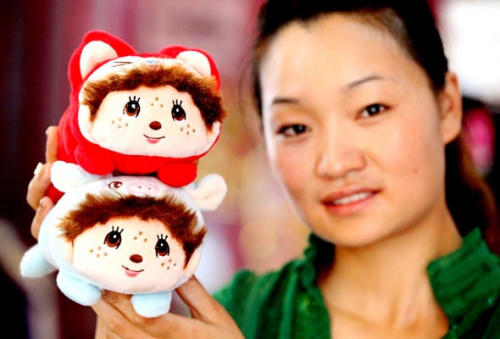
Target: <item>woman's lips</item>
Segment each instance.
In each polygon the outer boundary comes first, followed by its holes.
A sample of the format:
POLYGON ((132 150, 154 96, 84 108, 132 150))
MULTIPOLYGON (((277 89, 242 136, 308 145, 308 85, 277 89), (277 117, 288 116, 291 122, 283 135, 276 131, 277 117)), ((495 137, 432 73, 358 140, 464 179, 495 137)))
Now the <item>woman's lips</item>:
POLYGON ((347 216, 356 213, 360 211, 368 204, 372 201, 378 192, 373 190, 363 191, 337 193, 333 194, 322 200, 323 205, 326 207, 329 212, 339 216, 347 216))
POLYGON ((143 136, 145 137, 150 144, 154 144, 158 143, 161 139, 165 138, 165 136, 159 137, 151 137, 144 134, 143 136))
POLYGON ((125 271, 125 274, 130 277, 136 277, 140 273, 144 271, 144 269, 138 270, 132 270, 127 267, 126 267, 122 265, 125 271))
POLYGON ((333 200, 332 204, 337 205, 344 205, 357 202, 365 199, 372 194, 368 192, 360 192, 362 193, 357 193, 341 198, 333 200))

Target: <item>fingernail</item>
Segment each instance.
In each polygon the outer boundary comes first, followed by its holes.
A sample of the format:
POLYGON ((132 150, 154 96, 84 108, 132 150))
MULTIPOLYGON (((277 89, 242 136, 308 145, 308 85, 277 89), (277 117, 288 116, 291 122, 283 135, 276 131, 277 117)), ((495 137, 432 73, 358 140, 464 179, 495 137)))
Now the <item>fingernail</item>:
POLYGON ((43 168, 43 164, 40 162, 38 162, 38 163, 33 173, 34 173, 34 175, 38 177, 42 172, 43 168))
POLYGON ((45 200, 43 197, 41 200, 40 198, 39 205, 38 209, 43 210, 45 207, 45 200))

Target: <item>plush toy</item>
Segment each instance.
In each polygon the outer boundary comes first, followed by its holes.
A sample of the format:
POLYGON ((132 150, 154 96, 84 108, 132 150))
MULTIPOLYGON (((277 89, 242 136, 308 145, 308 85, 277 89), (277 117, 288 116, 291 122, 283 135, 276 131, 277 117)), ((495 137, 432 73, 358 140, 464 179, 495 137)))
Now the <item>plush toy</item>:
POLYGON ((101 289, 133 295, 131 301, 136 312, 145 317, 156 317, 169 311, 172 291, 192 276, 200 261, 202 244, 206 231, 202 211, 216 210, 228 190, 222 177, 216 174, 209 174, 198 182, 179 188, 169 187, 153 176, 110 176, 90 181, 85 178, 80 182, 74 179, 67 181, 74 171, 79 171, 78 165, 57 161, 52 166, 51 179, 57 189, 65 193, 45 218, 41 226, 38 242, 25 253, 20 263, 21 275, 25 277, 41 277, 57 271, 57 286, 67 297, 82 305, 94 305, 101 297, 101 289))
MULTIPOLYGON (((219 74, 213 59, 203 50, 181 46, 165 47, 157 53, 138 53, 125 42, 103 31, 90 31, 84 37, 80 45, 73 54, 69 62, 70 103, 59 122, 59 136, 58 159, 70 163, 74 163, 82 167, 83 175, 90 175, 93 179, 110 175, 155 175, 168 186, 179 187, 192 183, 197 178, 197 160, 208 152, 219 138, 222 121, 227 115, 222 105, 219 74)), ((56 202, 63 194, 52 185, 46 194, 56 202)))

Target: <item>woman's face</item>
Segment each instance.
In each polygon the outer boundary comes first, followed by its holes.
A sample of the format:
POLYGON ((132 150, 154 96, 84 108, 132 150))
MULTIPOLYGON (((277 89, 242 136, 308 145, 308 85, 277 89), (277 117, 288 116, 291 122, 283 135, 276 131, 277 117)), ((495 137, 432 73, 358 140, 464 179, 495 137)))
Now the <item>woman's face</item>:
MULTIPOLYGON (((260 70, 264 134, 271 166, 302 219, 321 237, 338 245, 357 246, 371 243, 415 226, 449 220, 444 195, 444 146, 459 133, 461 112, 445 92, 435 95, 423 70, 413 61, 388 32, 345 15, 331 14, 306 25, 295 23, 288 25, 275 36, 263 57, 260 70)), ((458 94, 458 86, 453 76, 447 75, 447 87, 452 86, 450 93, 458 94)))

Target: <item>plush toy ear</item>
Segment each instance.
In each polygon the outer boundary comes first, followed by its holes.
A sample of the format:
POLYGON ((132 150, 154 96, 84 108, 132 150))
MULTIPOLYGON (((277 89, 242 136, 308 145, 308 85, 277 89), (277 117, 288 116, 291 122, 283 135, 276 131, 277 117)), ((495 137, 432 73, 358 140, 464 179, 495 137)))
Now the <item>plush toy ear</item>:
POLYGON ((204 77, 211 76, 211 68, 210 63, 207 57, 203 54, 197 51, 192 51, 188 50, 180 53, 177 55, 176 59, 183 61, 197 71, 201 75, 204 77))
POLYGON ((217 90, 220 90, 220 75, 217 67, 212 57, 205 51, 201 49, 193 48, 188 48, 184 46, 180 45, 174 45, 163 48, 159 52, 159 53, 175 59, 181 60, 191 67, 203 76, 213 76, 216 80, 217 90))
POLYGON ((212 125, 212 129, 210 133, 208 135, 208 144, 214 144, 217 140, 220 134, 222 125, 220 121, 215 121, 212 125))
POLYGON ((83 80, 96 65, 110 59, 126 55, 136 54, 136 52, 130 45, 118 38, 104 31, 96 30, 92 30, 87 32, 79 46, 73 53, 70 59, 68 70, 68 74, 72 90, 79 90, 83 80))
POLYGON ((82 79, 86 78, 89 73, 93 70, 95 66, 107 60, 112 59, 118 57, 118 53, 111 46, 106 43, 102 41, 90 41, 83 49, 80 58, 80 71, 82 79))
POLYGON ((64 238, 61 242, 61 253, 63 260, 64 260, 69 263, 72 263, 73 251, 73 244, 69 241, 65 239, 64 238))
POLYGON ((64 193, 69 191, 84 184, 97 179, 102 178, 102 176, 91 174, 87 172, 77 164, 63 162, 65 161, 58 161, 54 162, 51 168, 51 181, 55 188, 64 193))
POLYGON ((78 111, 78 124, 81 132, 84 137, 89 141, 95 143, 97 143, 95 139, 91 133, 92 125, 90 107, 86 105, 80 105, 78 111))
POLYGON ((216 209, 220 204, 223 200, 226 195, 227 191, 227 185, 223 177, 217 174, 209 174, 201 179, 197 185, 186 186, 185 189, 186 191, 191 197, 202 211, 212 211, 216 209))
POLYGON ((184 271, 184 279, 187 280, 193 275, 195 271, 198 266, 201 259, 201 247, 198 247, 192 254, 188 263, 184 271))

